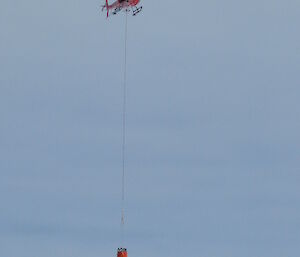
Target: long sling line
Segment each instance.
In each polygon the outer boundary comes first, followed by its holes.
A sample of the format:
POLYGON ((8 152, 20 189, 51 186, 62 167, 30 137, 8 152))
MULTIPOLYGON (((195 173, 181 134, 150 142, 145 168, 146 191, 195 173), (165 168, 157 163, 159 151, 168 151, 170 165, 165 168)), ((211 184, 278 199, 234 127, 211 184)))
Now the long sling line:
POLYGON ((122 243, 123 245, 124 237, 125 216, 125 166, 126 162, 125 162, 126 134, 126 95, 127 87, 126 83, 127 77, 127 11, 126 9, 125 22, 125 30, 124 51, 124 61, 123 88, 123 113, 122 117, 123 121, 122 138, 122 196, 121 201, 122 199, 121 214, 121 235, 122 243))

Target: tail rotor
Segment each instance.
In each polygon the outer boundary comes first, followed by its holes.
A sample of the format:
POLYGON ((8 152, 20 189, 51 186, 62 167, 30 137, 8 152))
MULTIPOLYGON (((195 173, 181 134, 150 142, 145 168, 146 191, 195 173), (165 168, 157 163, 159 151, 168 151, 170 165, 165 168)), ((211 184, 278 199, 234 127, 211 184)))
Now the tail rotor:
POLYGON ((105 5, 102 5, 102 12, 105 8, 107 11, 107 18, 109 15, 109 7, 108 0, 106 0, 106 1, 105 5))
POLYGON ((106 5, 107 15, 107 19, 109 15, 109 11, 108 0, 106 0, 106 5))

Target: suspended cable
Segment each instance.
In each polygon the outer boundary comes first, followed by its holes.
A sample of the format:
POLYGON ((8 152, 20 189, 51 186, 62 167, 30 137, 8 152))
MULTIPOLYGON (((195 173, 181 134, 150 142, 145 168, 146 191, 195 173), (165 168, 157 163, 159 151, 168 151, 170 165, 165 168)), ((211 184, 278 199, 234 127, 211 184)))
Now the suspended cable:
POLYGON ((122 199, 121 214, 121 234, 122 242, 123 244, 124 236, 125 216, 125 166, 126 162, 125 158, 126 158, 125 154, 126 146, 126 104, 127 82, 126 84, 127 78, 127 15, 128 11, 126 9, 125 11, 126 15, 125 16, 125 30, 124 51, 124 63, 123 72, 124 70, 123 79, 123 110, 122 117, 123 121, 122 138, 122 196, 121 201, 122 199))

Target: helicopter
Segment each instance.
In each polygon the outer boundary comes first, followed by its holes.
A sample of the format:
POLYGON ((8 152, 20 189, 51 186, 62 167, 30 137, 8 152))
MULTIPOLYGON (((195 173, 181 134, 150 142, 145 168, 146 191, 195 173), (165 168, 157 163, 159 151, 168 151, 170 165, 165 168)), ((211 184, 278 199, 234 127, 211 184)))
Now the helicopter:
POLYGON ((112 14, 115 15, 122 10, 129 11, 130 7, 132 11, 132 15, 135 16, 142 10, 142 6, 138 7, 136 6, 139 4, 140 0, 117 0, 110 5, 108 2, 108 0, 106 0, 105 6, 104 4, 102 7, 102 11, 106 9, 107 13, 107 17, 109 17, 109 11, 112 10, 112 14))

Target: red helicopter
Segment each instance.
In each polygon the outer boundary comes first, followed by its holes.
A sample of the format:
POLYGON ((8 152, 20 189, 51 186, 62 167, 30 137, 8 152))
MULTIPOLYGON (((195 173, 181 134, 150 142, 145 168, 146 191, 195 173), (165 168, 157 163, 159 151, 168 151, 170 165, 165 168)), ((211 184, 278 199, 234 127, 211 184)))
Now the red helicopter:
POLYGON ((120 11, 122 10, 129 11, 129 9, 130 7, 133 13, 133 16, 137 15, 142 9, 142 5, 141 7, 137 7, 137 6, 140 1, 141 0, 117 0, 113 3, 110 5, 108 4, 108 0, 106 0, 106 4, 102 6, 102 12, 105 8, 107 11, 107 18, 109 15, 109 11, 113 9, 112 14, 115 15, 120 11))

